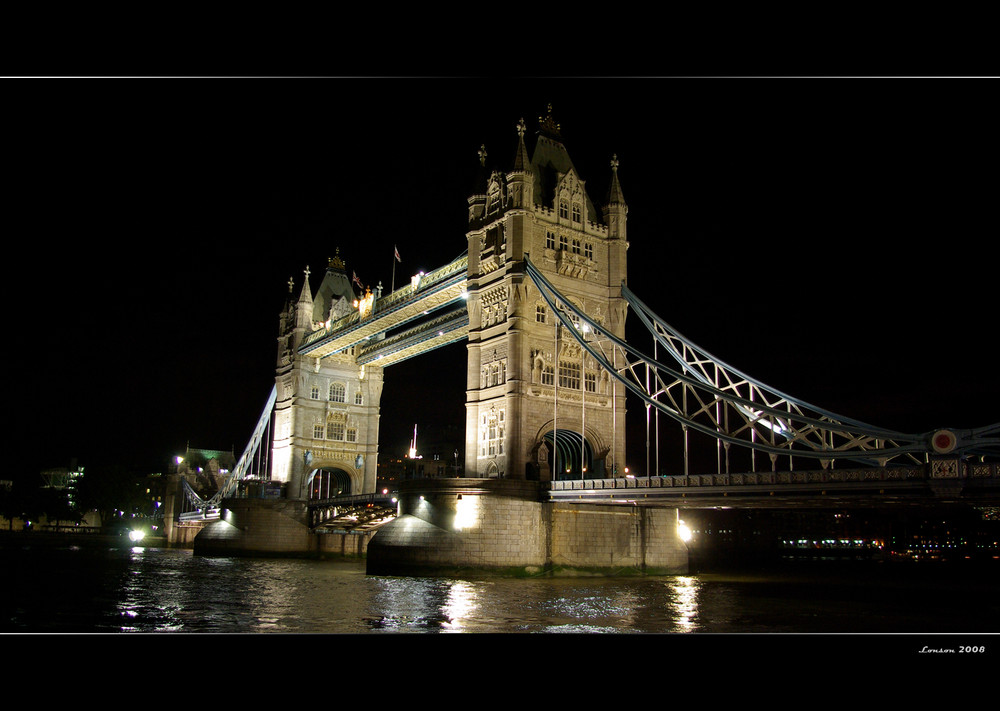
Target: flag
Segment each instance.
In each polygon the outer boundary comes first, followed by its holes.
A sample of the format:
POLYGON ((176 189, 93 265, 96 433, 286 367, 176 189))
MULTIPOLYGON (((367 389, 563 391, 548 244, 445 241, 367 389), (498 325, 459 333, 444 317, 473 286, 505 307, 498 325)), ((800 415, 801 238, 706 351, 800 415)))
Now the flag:
POLYGON ((394 246, 394 255, 396 260, 401 263, 401 258, 397 247, 394 246))
POLYGON ((364 288, 356 274, 357 273, 352 270, 352 282, 357 284, 360 288, 364 288))

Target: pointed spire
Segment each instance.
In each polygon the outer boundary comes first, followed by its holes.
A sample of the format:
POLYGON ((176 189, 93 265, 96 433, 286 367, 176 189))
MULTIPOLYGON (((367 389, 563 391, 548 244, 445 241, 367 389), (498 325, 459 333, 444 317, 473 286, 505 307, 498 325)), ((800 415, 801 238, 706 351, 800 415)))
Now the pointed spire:
POLYGON ((617 172, 619 164, 616 153, 612 158, 610 165, 612 170, 612 180, 610 185, 606 202, 607 206, 616 205, 626 205, 624 200, 617 172))
POLYGON ((307 265, 304 270, 304 274, 305 276, 303 286, 299 298, 299 303, 305 303, 312 304, 312 296, 309 281, 310 270, 307 265))
POLYGON ((523 117, 517 125, 518 141, 518 146, 513 167, 513 171, 518 172, 523 172, 529 169, 530 162, 524 140, 524 135, 526 131, 526 127, 523 117))

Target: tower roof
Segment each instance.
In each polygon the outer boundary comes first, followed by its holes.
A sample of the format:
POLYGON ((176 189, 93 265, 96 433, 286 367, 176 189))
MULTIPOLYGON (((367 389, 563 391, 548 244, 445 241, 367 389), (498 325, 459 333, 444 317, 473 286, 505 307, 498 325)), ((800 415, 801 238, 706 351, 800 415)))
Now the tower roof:
MULTIPOLYGON (((582 179, 575 167, 563 142, 560 125, 554 121, 550 104, 547 115, 539 118, 538 138, 531 159, 531 167, 535 174, 535 201, 547 206, 553 206, 555 195, 555 188, 561 176, 571 171, 582 179)), ((587 218, 593 221, 600 221, 599 213, 595 210, 589 195, 585 193, 587 218)))
POLYGON ((345 299, 350 305, 356 297, 352 284, 346 273, 346 267, 344 262, 339 256, 339 247, 335 256, 329 259, 324 277, 313 301, 313 321, 320 322, 329 318, 331 307, 341 299, 345 299))

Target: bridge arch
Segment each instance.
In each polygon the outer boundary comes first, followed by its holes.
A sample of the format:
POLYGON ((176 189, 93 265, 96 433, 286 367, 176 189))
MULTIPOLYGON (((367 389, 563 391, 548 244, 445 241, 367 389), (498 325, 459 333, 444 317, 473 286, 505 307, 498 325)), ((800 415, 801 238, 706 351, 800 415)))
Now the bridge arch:
POLYGON ((316 460, 312 464, 312 468, 308 475, 306 489, 308 499, 321 499, 341 495, 349 495, 363 492, 363 472, 352 465, 337 461, 316 460))
POLYGON ((551 421, 539 432, 532 450, 532 457, 541 479, 552 479, 554 466, 555 480, 602 478, 606 476, 606 460, 608 450, 599 434, 587 428, 585 437, 579 431, 569 428, 553 428, 551 421))

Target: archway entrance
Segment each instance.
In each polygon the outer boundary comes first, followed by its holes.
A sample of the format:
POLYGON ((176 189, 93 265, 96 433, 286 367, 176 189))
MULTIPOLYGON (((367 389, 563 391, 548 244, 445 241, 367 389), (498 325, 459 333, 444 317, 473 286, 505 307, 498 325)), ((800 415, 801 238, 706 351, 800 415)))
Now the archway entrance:
MULTIPOLYGON (((551 455, 555 460, 555 480, 563 480, 604 478, 605 458, 595 459, 593 450, 590 443, 579 433, 571 430, 559 429, 554 434, 551 430, 543 436, 544 441, 548 444, 551 455)), ((552 458, 548 463, 549 468, 553 466, 552 458)))
POLYGON ((308 498, 312 500, 330 498, 336 496, 350 495, 352 493, 350 475, 342 469, 328 467, 314 470, 310 475, 310 481, 308 491, 308 498))

